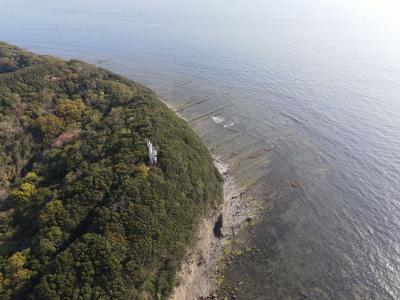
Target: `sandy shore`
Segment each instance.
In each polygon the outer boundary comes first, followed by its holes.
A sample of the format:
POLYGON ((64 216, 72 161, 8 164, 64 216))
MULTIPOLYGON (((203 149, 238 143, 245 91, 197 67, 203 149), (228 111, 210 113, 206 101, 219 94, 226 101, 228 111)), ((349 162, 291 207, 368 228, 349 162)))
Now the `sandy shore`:
POLYGON ((205 218, 200 224, 198 235, 198 241, 188 254, 180 272, 177 274, 180 284, 175 289, 170 299, 173 300, 187 300, 200 299, 209 297, 212 293, 216 284, 215 273, 218 261, 222 256, 222 252, 224 244, 231 239, 246 220, 249 213, 250 207, 246 202, 246 196, 245 192, 240 190, 229 170, 229 166, 213 155, 214 163, 225 180, 224 187, 224 199, 219 209, 211 213, 209 217, 205 218), (221 214, 222 216, 222 226, 221 231, 223 236, 220 238, 216 237, 213 231, 216 221, 221 214))

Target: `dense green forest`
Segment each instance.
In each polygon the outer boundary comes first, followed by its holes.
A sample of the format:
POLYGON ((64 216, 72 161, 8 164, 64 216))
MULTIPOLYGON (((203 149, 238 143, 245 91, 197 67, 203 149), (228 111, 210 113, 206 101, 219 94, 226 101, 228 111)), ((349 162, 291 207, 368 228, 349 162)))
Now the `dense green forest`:
POLYGON ((64 61, 53 57, 36 55, 0 42, 0 199, 0 267, 0 299, 165 299, 175 285, 175 275, 187 247, 191 245, 198 220, 220 202, 222 181, 205 146, 188 126, 156 98, 155 94, 145 87, 105 70, 76 60, 64 61), (154 167, 147 164, 146 139, 150 139, 159 152, 158 163, 154 167))

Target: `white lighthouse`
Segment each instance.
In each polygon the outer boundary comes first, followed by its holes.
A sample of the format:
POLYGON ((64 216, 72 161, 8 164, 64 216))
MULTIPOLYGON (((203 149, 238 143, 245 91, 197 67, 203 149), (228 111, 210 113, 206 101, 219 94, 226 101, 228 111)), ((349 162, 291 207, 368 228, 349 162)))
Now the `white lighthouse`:
POLYGON ((149 160, 149 164, 152 165, 156 164, 157 162, 157 150, 153 149, 153 146, 151 142, 149 141, 147 141, 148 154, 149 160))

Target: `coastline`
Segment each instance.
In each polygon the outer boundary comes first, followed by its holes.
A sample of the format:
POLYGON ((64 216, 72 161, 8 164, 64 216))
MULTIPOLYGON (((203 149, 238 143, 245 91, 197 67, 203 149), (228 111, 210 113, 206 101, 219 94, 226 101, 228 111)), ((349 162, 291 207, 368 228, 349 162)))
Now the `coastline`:
POLYGON ((169 299, 173 300, 217 298, 215 291, 217 287, 218 269, 218 263, 223 257, 223 249, 235 235, 248 217, 250 208, 246 201, 246 193, 240 189, 229 169, 229 165, 223 162, 216 156, 212 154, 214 163, 224 180, 223 193, 223 201, 219 208, 214 210, 205 218, 199 224, 199 229, 197 234, 198 240, 194 247, 189 250, 185 259, 177 276, 179 284, 174 290, 169 299), (222 218, 221 237, 217 237, 214 232, 214 227, 220 215, 222 218))
MULTIPOLYGON (((223 190, 223 200, 219 207, 214 209, 204 218, 199 222, 196 234, 197 238, 197 242, 188 251, 177 275, 178 283, 169 298, 171 300, 217 299, 221 281, 223 281, 223 262, 227 252, 231 252, 227 248, 236 237, 243 226, 253 218, 252 209, 247 196, 247 189, 242 188, 236 180, 228 163, 215 153, 212 148, 209 150, 216 168, 224 179, 223 190), (217 237, 214 232, 214 228, 219 218, 222 218, 222 225, 220 229, 221 236, 217 237)), ((187 120, 169 103, 164 99, 159 97, 160 101, 170 108, 177 116, 187 122, 187 120)))

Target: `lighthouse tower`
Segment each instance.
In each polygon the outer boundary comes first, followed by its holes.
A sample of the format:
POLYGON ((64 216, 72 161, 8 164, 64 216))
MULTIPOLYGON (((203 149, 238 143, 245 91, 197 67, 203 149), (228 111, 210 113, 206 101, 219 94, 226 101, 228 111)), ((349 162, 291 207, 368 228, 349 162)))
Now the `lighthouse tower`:
POLYGON ((149 162, 150 165, 153 165, 157 163, 157 150, 153 149, 153 146, 151 142, 149 141, 147 141, 148 154, 149 162))

